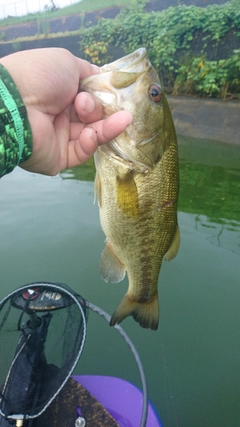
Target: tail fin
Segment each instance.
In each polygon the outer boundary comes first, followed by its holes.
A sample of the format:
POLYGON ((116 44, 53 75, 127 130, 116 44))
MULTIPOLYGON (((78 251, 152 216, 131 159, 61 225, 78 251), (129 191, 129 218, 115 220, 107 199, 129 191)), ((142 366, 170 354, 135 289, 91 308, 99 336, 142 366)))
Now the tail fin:
POLYGON ((114 326, 114 325, 118 324, 128 316, 132 315, 135 321, 139 323, 141 327, 145 328, 149 328, 153 330, 157 330, 158 326, 159 315, 158 298, 157 292, 154 297, 149 301, 141 302, 135 301, 126 294, 122 300, 113 314, 110 321, 110 326, 114 326))

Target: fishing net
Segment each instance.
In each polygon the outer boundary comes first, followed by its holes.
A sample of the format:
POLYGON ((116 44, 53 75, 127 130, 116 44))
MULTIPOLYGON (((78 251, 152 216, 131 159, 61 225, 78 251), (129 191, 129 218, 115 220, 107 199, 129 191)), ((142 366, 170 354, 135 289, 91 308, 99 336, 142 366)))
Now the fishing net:
POLYGON ((48 406, 58 394, 70 376, 76 365, 82 352, 86 335, 86 329, 87 307, 84 299, 75 293, 65 285, 49 283, 36 283, 26 285, 14 291, 1 301, 0 306, 0 413, 0 426, 6 426, 6 419, 11 425, 12 420, 31 419, 39 416, 48 406))

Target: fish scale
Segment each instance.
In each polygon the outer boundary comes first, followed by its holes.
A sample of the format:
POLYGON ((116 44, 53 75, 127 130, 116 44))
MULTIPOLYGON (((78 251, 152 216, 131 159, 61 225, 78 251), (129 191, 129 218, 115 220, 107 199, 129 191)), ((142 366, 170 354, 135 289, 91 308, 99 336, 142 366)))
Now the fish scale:
POLYGON ((170 260, 176 256, 179 247, 180 237, 177 221, 177 207, 179 180, 177 139, 171 113, 156 72, 149 61, 146 50, 141 48, 131 54, 101 68, 101 73, 87 78, 81 82, 80 89, 88 92, 97 97, 103 105, 105 115, 109 116, 110 112, 125 109, 132 113, 133 120, 124 133, 112 141, 98 148, 94 156, 97 174, 95 184, 98 200, 101 226, 106 236, 106 246, 102 254, 100 265, 100 274, 105 281, 120 282, 127 272, 129 284, 128 291, 111 317, 110 325, 115 325, 130 315, 144 328, 157 329, 159 318, 158 289, 158 278, 163 258, 170 260))

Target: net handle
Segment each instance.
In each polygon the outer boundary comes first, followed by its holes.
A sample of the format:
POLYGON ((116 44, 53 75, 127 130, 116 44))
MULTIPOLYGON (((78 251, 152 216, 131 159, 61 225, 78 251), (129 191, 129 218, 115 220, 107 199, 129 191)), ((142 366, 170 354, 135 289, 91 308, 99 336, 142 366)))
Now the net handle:
MULTIPOLYGON (((117 324, 114 327, 120 334, 128 345, 129 346, 132 353, 138 366, 139 372, 141 378, 143 394, 143 401, 141 419, 140 427, 145 427, 146 425, 148 413, 148 392, 146 378, 142 362, 141 361, 140 357, 133 343, 125 331, 121 326, 117 324)), ((109 324, 111 317, 109 314, 99 307, 89 302, 87 302, 89 308, 93 311, 103 317, 109 324)))

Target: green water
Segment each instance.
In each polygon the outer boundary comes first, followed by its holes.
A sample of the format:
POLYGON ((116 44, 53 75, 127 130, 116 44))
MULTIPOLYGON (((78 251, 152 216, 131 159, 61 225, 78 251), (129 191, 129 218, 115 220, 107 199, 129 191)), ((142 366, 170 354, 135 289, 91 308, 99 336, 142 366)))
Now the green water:
MULTIPOLYGON (((240 380, 240 265, 239 261, 240 245, 240 226, 239 205, 240 183, 240 148, 225 144, 179 138, 181 187, 179 205, 179 221, 181 232, 181 247, 178 257, 169 263, 164 263, 159 277, 160 325, 158 332, 143 330, 130 317, 121 324, 129 334, 138 350, 144 365, 148 383, 150 397, 158 410, 165 427, 240 427, 240 380)), ((93 203, 93 169, 91 163, 82 167, 67 171, 60 176, 52 178, 27 173, 18 169, 0 181, 0 261, 1 281, 0 298, 19 286, 34 281, 52 281, 65 282, 85 297, 111 314, 127 289, 127 280, 119 284, 107 284, 100 279, 98 269, 100 254, 104 244, 104 236, 99 225, 98 208, 93 203)), ((78 373, 94 373, 120 376, 140 385, 137 367, 129 350, 120 336, 95 314, 90 314, 87 341, 78 369, 78 373)))

